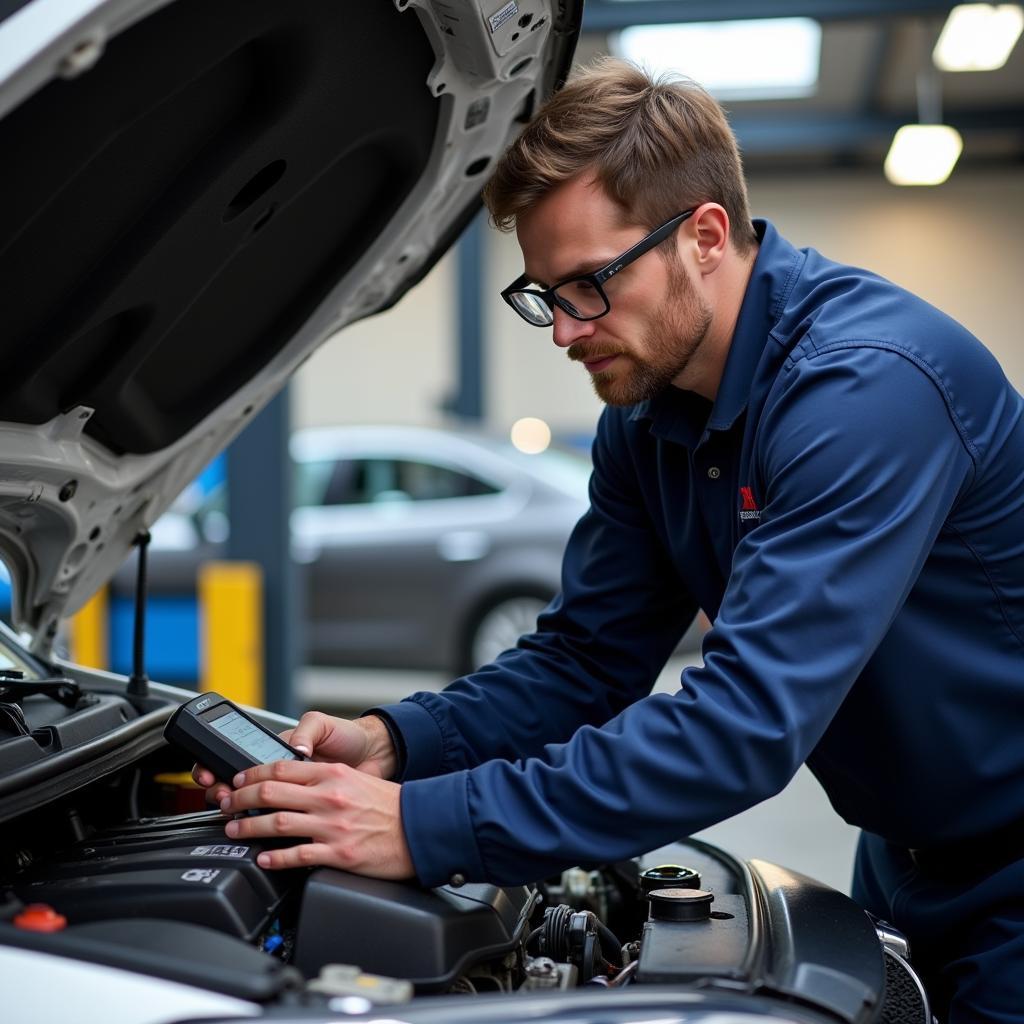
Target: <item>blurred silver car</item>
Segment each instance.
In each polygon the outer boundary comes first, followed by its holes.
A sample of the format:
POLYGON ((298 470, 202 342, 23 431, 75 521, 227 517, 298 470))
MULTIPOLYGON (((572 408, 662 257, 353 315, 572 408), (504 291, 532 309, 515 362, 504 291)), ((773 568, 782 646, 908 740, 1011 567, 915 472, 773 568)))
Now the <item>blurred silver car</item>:
MULTIPOLYGON (((309 664, 434 669, 459 674, 486 662, 534 628, 537 614, 559 590, 561 557, 571 529, 586 507, 590 460, 568 449, 553 448, 527 455, 509 441, 490 436, 411 426, 339 426, 296 432, 290 445, 295 467, 295 507, 291 517, 292 551, 305 576, 304 622, 306 659, 309 664)), ((193 573, 196 559, 213 556, 226 535, 224 494, 220 490, 193 514, 194 528, 183 515, 171 512, 154 529, 153 587, 159 592, 162 581, 179 585, 185 560, 193 573), (181 543, 197 527, 205 543, 181 543), (178 558, 165 549, 183 548, 178 558)))
MULTIPOLYGON (((494 435, 412 426, 356 426, 310 429, 294 433, 290 444, 294 467, 294 509, 291 519, 292 553, 304 576, 302 608, 304 661, 310 665, 438 670, 456 676, 486 663, 534 628, 537 615, 559 590, 561 559, 569 533, 588 505, 589 459, 573 449, 554 447, 529 455, 494 435)), ((154 526, 150 576, 154 595, 192 593, 199 561, 219 557, 229 529, 225 491, 221 485, 204 499, 189 491, 154 526)), ((681 640, 679 651, 696 651, 709 624, 702 612, 681 640)), ((130 562, 113 579, 115 598, 127 603, 134 585, 130 562)))

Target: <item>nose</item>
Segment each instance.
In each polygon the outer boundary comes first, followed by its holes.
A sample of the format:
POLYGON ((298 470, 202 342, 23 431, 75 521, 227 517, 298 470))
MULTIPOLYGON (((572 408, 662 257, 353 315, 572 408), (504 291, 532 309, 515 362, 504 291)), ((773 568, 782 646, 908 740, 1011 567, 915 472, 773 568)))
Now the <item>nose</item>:
POLYGON ((591 336, 594 332, 595 321, 581 321, 572 317, 559 307, 555 305, 553 312, 552 339, 555 345, 561 348, 567 348, 582 338, 591 336))

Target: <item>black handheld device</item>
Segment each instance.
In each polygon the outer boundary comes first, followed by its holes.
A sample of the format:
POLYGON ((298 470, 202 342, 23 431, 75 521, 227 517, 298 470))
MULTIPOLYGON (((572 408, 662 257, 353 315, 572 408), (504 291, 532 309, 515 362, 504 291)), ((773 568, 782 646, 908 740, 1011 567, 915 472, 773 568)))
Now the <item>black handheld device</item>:
POLYGON ((247 713, 219 694, 208 692, 188 700, 175 711, 163 730, 165 739, 194 757, 197 762, 210 769, 218 779, 229 784, 237 773, 257 765, 283 759, 304 761, 309 759, 258 723, 247 713))

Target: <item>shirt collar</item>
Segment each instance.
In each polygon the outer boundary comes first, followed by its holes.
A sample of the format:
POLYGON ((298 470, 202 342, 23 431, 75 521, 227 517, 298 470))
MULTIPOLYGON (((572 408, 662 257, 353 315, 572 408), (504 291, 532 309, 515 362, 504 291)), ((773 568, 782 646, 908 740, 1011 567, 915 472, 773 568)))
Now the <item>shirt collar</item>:
POLYGON ((694 418, 699 415, 708 430, 725 430, 732 426, 748 404, 752 382, 770 332, 781 316, 805 256, 781 236, 770 222, 756 218, 753 223, 760 245, 743 300, 716 400, 707 416, 707 402, 697 396, 670 386, 653 398, 637 404, 629 415, 631 420, 650 419, 653 433, 694 447, 704 431, 698 428, 694 418))

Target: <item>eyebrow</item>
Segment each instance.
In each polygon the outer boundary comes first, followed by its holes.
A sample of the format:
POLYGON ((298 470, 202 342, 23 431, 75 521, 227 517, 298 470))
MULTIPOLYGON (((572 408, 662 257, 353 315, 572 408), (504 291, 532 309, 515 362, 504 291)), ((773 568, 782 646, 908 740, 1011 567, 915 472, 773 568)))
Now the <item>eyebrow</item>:
MULTIPOLYGON (((616 259, 619 254, 613 254, 598 260, 588 260, 579 262, 566 273, 556 279, 556 283, 595 273, 616 259)), ((549 283, 527 273, 524 267, 524 273, 537 284, 545 288, 552 287, 549 283)))

